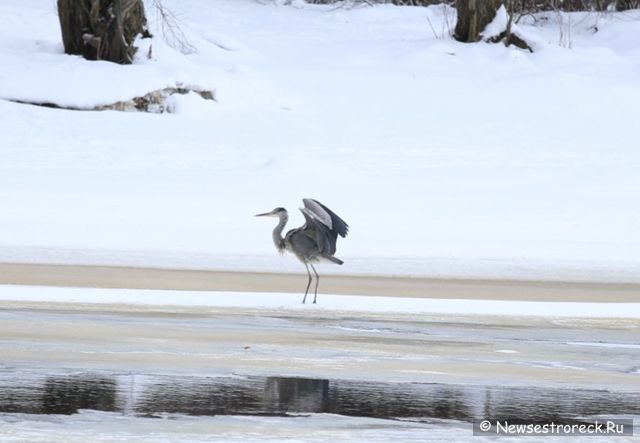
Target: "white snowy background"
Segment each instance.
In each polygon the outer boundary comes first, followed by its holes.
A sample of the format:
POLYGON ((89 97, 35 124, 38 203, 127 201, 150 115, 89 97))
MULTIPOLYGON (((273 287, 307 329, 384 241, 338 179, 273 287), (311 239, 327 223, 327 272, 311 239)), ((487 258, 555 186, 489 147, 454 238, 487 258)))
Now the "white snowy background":
POLYGON ((339 243, 337 256, 346 261, 344 267, 328 266, 323 272, 640 281, 640 136, 640 12, 556 14, 523 19, 518 26, 534 45, 535 53, 501 45, 456 43, 448 36, 455 23, 455 10, 443 7, 395 7, 390 5, 343 7, 246 0, 164 0, 165 5, 175 13, 194 52, 184 55, 162 41, 157 11, 147 3, 153 39, 151 60, 146 58, 149 42, 143 42, 135 64, 127 67, 64 55, 54 1, 46 0, 2 0, 0 6, 0 192, 0 261, 126 264, 207 268, 304 271, 294 258, 277 258, 271 240, 272 221, 252 217, 280 205, 289 208, 293 227, 303 223, 297 209, 303 197, 317 198, 337 212, 351 224, 351 235, 339 243), (4 99, 42 101, 83 108, 110 103, 178 83, 216 91, 216 103, 193 95, 174 97, 172 114, 67 111, 19 104, 4 99))

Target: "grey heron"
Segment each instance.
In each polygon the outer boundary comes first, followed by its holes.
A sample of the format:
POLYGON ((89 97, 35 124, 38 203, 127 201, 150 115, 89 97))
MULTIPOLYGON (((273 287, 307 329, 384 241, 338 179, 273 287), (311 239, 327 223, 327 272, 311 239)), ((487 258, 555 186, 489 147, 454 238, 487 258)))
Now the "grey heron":
POLYGON ((278 217, 280 221, 273 231, 273 241, 277 249, 281 253, 288 251, 294 254, 306 267, 308 279, 304 297, 302 302, 305 303, 312 279, 309 267, 310 266, 316 278, 315 291, 313 303, 316 303, 319 280, 319 276, 312 263, 322 260, 326 260, 342 266, 343 261, 335 257, 337 236, 345 237, 349 229, 348 224, 327 207, 313 199, 303 199, 304 207, 300 209, 305 219, 305 224, 301 227, 290 230, 283 238, 282 234, 283 230, 288 221, 288 211, 284 208, 278 207, 269 212, 255 215, 259 216, 278 217))

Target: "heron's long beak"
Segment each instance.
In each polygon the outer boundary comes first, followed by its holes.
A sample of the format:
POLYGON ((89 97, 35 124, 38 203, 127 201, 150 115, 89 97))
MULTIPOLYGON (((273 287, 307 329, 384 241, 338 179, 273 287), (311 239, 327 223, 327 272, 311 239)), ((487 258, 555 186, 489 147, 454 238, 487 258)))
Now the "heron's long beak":
POLYGON ((272 214, 272 212, 269 212, 265 213, 257 214, 254 216, 258 217, 263 216, 271 216, 272 214))

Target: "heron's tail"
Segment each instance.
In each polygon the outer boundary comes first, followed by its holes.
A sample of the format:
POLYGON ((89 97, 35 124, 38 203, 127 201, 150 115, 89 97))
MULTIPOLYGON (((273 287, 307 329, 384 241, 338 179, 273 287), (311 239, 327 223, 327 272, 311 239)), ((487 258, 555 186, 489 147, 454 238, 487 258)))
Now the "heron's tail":
POLYGON ((327 255, 323 257, 330 261, 336 264, 341 265, 344 263, 343 261, 337 258, 332 256, 327 255))

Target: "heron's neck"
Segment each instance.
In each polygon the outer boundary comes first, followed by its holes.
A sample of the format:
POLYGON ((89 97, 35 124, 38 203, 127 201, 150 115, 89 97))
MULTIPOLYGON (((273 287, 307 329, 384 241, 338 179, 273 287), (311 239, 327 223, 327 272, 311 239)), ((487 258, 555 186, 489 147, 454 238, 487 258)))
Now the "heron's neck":
POLYGON ((285 246, 284 239, 282 235, 283 230, 288 221, 288 214, 284 213, 279 213, 279 221, 278 225, 274 229, 272 234, 274 243, 279 252, 284 252, 285 246))

